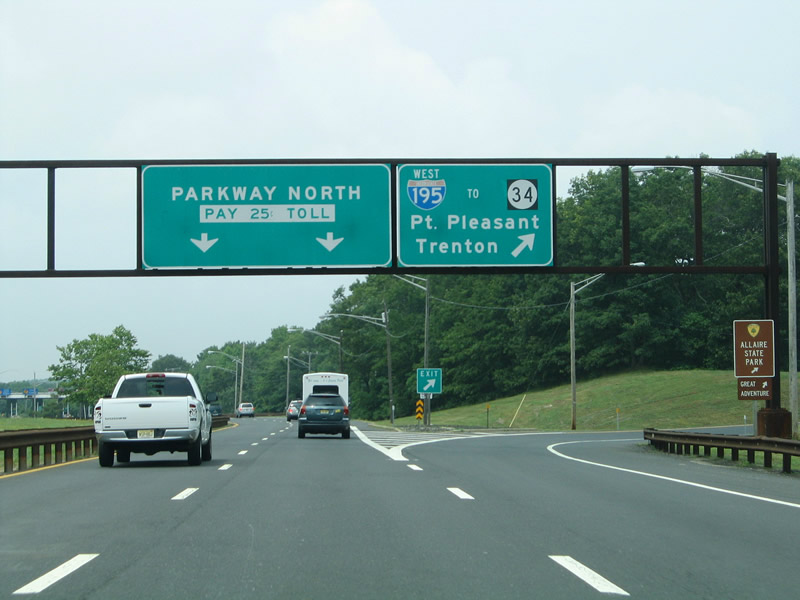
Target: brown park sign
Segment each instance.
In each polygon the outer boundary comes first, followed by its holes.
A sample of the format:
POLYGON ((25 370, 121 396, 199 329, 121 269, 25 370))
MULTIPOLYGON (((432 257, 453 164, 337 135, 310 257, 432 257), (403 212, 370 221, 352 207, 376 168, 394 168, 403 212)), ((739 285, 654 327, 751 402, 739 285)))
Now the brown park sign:
POLYGON ((739 400, 747 400, 752 401, 759 400, 763 400, 767 401, 772 400, 772 378, 737 378, 738 396, 739 400))
POLYGON ((745 320, 737 320, 733 322, 734 340, 734 357, 735 377, 740 378, 769 378, 775 376, 774 348, 774 322, 770 320, 749 321, 745 320))

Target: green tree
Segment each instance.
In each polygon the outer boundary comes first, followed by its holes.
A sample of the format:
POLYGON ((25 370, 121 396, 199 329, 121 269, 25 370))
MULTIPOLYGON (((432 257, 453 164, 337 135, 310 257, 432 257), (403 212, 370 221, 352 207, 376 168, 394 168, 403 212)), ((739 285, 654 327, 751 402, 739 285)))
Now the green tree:
POLYGON ((183 358, 170 354, 160 356, 152 362, 151 371, 158 372, 188 372, 191 368, 191 364, 183 358))
POLYGON ((116 382, 122 374, 145 371, 150 361, 150 352, 137 348, 137 338, 123 326, 119 324, 110 335, 90 334, 88 338, 81 340, 74 340, 65 346, 57 348, 61 354, 59 363, 48 367, 53 379, 60 382, 60 390, 67 395, 72 404, 93 405, 99 397, 111 393, 116 382))

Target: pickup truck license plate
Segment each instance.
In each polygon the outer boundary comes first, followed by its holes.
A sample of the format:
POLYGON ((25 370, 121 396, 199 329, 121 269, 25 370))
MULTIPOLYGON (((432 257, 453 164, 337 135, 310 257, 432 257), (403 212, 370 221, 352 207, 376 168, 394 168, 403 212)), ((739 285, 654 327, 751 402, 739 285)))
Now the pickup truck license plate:
POLYGON ((154 430, 152 429, 147 429, 143 430, 138 430, 138 437, 139 439, 146 438, 154 438, 154 430))

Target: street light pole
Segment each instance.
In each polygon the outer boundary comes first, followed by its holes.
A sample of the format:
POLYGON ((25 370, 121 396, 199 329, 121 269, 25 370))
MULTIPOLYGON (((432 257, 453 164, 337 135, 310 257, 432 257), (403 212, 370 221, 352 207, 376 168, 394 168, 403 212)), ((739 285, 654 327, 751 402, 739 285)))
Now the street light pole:
POLYGON ((237 365, 236 371, 237 375, 234 391, 234 414, 236 407, 241 402, 244 374, 244 343, 242 346, 242 358, 241 360, 224 352, 216 350, 209 350, 208 354, 220 354, 230 359, 237 365), (241 367, 241 378, 239 378, 239 367, 241 367), (236 396, 237 388, 239 393, 238 400, 236 396))
POLYGON ((391 423, 394 424, 394 408, 391 361, 390 335, 388 325, 388 311, 384 300, 384 313, 381 318, 360 315, 356 315, 345 313, 329 313, 319 317, 323 319, 337 317, 347 317, 359 320, 384 328, 387 340, 387 372, 389 392, 390 416, 391 423))
MULTIPOLYGON (((429 323, 430 301, 430 288, 428 279, 410 275, 403 276, 395 275, 395 277, 417 288, 425 291, 424 335, 424 344, 423 367, 427 369, 429 365, 429 323), (417 282, 424 282, 424 286, 419 283, 417 282)), ((426 400, 424 407, 423 421, 425 425, 430 425, 430 404, 434 394, 426 394, 426 400)))
POLYGON ((238 367, 235 371, 224 367, 220 367, 215 365, 206 365, 206 369, 217 369, 225 371, 230 373, 234 373, 235 377, 233 404, 234 404, 232 414, 235 414, 236 404, 236 395, 238 384, 238 367))
POLYGON ((338 345, 339 372, 343 373, 342 339, 343 341, 343 330, 340 330, 340 336, 336 336, 312 330, 300 328, 288 328, 287 332, 301 332, 314 334, 338 345))
POLYGON ((316 354, 315 352, 307 351, 303 351, 302 353, 307 355, 307 373, 311 373, 312 371, 312 356, 316 354))
POLYGON ((598 280, 606 274, 602 273, 577 282, 570 282, 570 298, 569 305, 570 327, 570 358, 571 390, 572 406, 571 429, 576 430, 576 414, 577 410, 576 387, 576 370, 575 347, 575 295, 598 280))

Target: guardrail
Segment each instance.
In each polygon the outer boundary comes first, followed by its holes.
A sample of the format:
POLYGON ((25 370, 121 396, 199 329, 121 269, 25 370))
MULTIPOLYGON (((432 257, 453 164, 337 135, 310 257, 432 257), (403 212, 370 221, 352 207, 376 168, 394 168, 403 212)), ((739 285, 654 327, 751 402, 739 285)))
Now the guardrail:
MULTIPOLYGON (((82 427, 60 428, 0 432, 0 451, 3 455, 1 474, 8 474, 17 471, 24 471, 85 458, 97 455, 97 445, 94 427, 82 427)), ((213 416, 212 427, 214 429, 226 426, 229 422, 229 416, 213 416)))
POLYGON ((730 449, 732 461, 739 461, 739 451, 746 451, 748 462, 755 463, 755 452, 762 452, 765 468, 772 468, 773 453, 782 455, 782 470, 786 473, 791 473, 791 462, 793 456, 800 456, 800 442, 782 438, 775 438, 760 436, 745 436, 682 432, 678 431, 663 431, 655 429, 643 429, 644 439, 649 440, 652 446, 665 452, 680 454, 692 454, 699 455, 702 447, 704 456, 710 456, 715 448, 717 457, 724 458, 724 450, 730 449))
POLYGON ((96 454, 96 440, 93 426, 67 428, 0 432, 0 449, 3 453, 3 473, 7 474, 16 470, 20 471, 72 461, 77 458, 85 458, 96 454), (18 468, 14 468, 16 462, 18 468))

